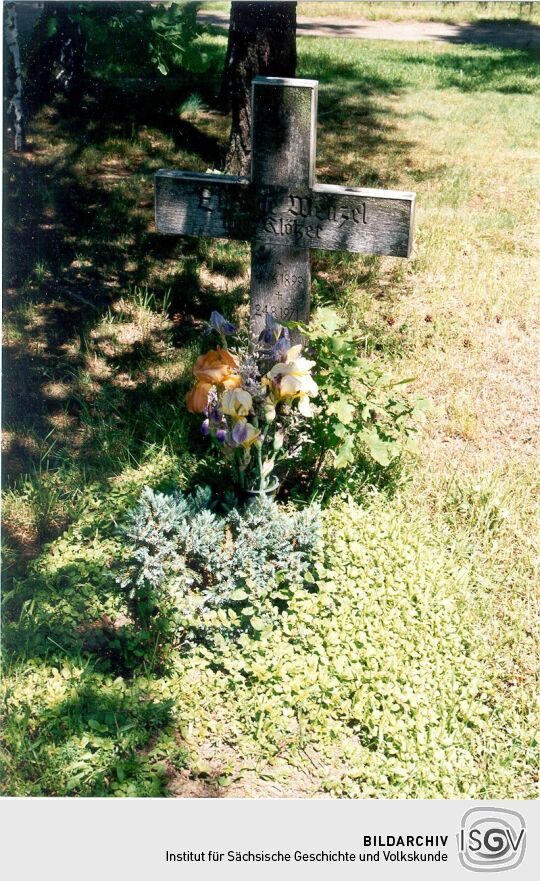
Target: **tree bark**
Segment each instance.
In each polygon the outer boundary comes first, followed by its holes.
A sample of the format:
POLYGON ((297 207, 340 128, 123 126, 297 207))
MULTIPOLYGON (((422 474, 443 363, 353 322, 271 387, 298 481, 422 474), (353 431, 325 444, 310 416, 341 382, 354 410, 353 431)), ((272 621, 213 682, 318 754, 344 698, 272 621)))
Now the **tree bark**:
POLYGON ((221 95, 222 106, 228 109, 229 103, 232 110, 231 132, 225 166, 228 173, 248 175, 250 170, 251 112, 251 82, 256 75, 269 76, 294 77, 296 69, 296 2, 231 2, 231 8, 228 45, 222 80, 221 95))
POLYGON ((27 67, 28 94, 33 109, 52 99, 57 91, 74 104, 80 101, 84 88, 86 56, 86 39, 79 20, 77 3, 46 4, 44 12, 33 33, 32 46, 27 67))
POLYGON ((13 134, 13 147, 15 151, 22 151, 25 146, 25 119, 23 95, 23 82, 19 48, 16 7, 16 3, 8 3, 5 8, 5 31, 6 43, 10 54, 8 61, 8 77, 10 92, 10 97, 7 111, 8 123, 8 128, 13 134))

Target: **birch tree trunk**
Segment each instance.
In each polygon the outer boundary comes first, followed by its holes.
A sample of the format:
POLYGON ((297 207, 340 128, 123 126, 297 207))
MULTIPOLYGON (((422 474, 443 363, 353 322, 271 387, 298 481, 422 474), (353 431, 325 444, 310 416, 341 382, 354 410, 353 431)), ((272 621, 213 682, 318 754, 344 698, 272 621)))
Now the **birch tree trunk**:
POLYGON ((16 4, 12 2, 5 5, 5 37, 9 53, 8 64, 8 74, 9 102, 7 110, 8 124, 8 130, 13 134, 13 147, 15 151, 23 151, 25 144, 25 121, 23 87, 23 82, 20 57, 17 22, 16 4))
POLYGON ((251 81, 256 75, 269 76, 294 77, 296 68, 296 2, 232 2, 227 52, 221 87, 222 104, 227 104, 229 99, 232 112, 232 124, 226 163, 227 172, 247 176, 250 167, 251 111, 251 81))

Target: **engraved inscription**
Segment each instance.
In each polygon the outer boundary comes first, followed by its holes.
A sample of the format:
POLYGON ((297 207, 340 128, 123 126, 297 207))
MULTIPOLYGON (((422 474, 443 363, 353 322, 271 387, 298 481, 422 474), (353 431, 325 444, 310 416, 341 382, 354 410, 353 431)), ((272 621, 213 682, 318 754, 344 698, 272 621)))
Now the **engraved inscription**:
POLYGON ((226 211, 235 212, 245 212, 246 206, 237 194, 231 193, 223 188, 211 189, 207 187, 201 187, 198 191, 198 208, 210 212, 217 211, 222 212, 226 211))
POLYGON ((265 232, 272 233, 277 236, 284 236, 293 237, 295 244, 299 244, 304 238, 311 239, 320 239, 321 234, 323 227, 318 224, 307 224, 296 219, 289 221, 281 217, 279 219, 269 218, 265 222, 263 227, 265 232))
POLYGON ((305 292, 307 284, 307 276, 286 270, 277 270, 269 273, 256 271, 254 277, 258 289, 264 289, 271 292, 271 301, 266 302, 258 301, 253 302, 253 316, 257 318, 264 318, 268 313, 281 322, 305 320, 306 304, 306 297, 305 292))
POLYGON ((210 190, 206 188, 202 188, 199 193, 198 207, 206 211, 212 211, 213 209, 211 202, 212 198, 212 194, 210 190))
POLYGON ((217 211, 231 230, 243 229, 248 222, 255 223, 258 219, 265 233, 281 238, 285 237, 292 240, 295 245, 311 247, 333 229, 340 230, 347 225, 354 227, 368 222, 366 203, 358 201, 353 205, 336 204, 328 199, 315 200, 308 196, 291 193, 284 196, 280 193, 274 194, 264 193, 255 199, 254 209, 250 209, 249 198, 240 198, 238 193, 228 192, 226 188, 211 188, 202 186, 197 190, 197 208, 207 214, 217 211))
POLYGON ((367 210, 365 202, 357 202, 355 206, 337 205, 331 204, 328 200, 322 204, 314 204, 310 197, 291 194, 289 198, 289 205, 288 212, 294 216, 305 218, 314 217, 319 220, 337 224, 340 229, 349 221, 355 224, 367 223, 367 210))
POLYGON ((289 197, 290 205, 288 211, 295 216, 307 217, 311 215, 312 211, 312 202, 311 198, 298 196, 291 194, 289 197))
POLYGON ((389 254, 406 257, 410 244, 410 230, 414 198, 409 194, 381 194, 377 191, 356 191, 352 188, 316 186, 308 191, 287 184, 261 187, 240 179, 234 180, 216 175, 197 175, 163 172, 156 175, 156 219, 158 231, 169 234, 215 236, 303 249, 344 250, 355 252, 389 254))
POLYGON ((277 302, 269 303, 255 301, 252 306, 252 318, 264 318, 268 314, 280 322, 284 322, 305 320, 305 300, 293 303, 283 304, 282 299, 282 294, 279 292, 272 294, 277 302))
POLYGON ((309 247, 322 240, 325 234, 332 234, 332 228, 340 230, 347 225, 352 226, 368 223, 366 203, 358 201, 353 205, 335 204, 328 199, 316 201, 308 196, 291 193, 285 199, 266 195, 258 202, 264 232, 279 237, 291 238, 296 246, 304 244, 309 247))
POLYGON ((291 273, 287 271, 277 272, 272 274, 268 274, 257 272, 255 277, 258 283, 261 283, 275 285, 281 284, 289 286, 292 285, 305 285, 306 279, 304 276, 291 273))

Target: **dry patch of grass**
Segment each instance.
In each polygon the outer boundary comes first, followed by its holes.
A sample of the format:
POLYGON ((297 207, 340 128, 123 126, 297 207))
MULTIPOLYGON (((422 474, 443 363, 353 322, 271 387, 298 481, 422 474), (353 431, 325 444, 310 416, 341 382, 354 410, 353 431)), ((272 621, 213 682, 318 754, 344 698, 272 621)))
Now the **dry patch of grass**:
MULTIPOLYGON (((533 99, 520 98, 513 107, 509 99, 453 94, 441 105, 437 95, 422 94, 422 106, 430 118, 424 121, 421 141, 417 138, 413 150, 424 166, 446 164, 446 171, 425 187, 405 172, 403 183, 417 190, 419 205, 417 256, 413 261, 414 289, 398 304, 396 319, 415 328, 419 340, 407 360, 410 368, 419 370, 419 383, 446 411, 446 420, 441 423, 442 433, 470 441, 469 452, 483 451, 487 462, 508 455, 520 457, 538 455, 539 422, 538 367, 539 321, 537 227, 534 208, 533 161, 539 161, 532 144, 533 131, 523 122, 523 115, 533 111, 533 99), (505 124, 493 126, 491 112, 495 111, 505 124)), ((403 117, 398 128, 409 130, 417 99, 410 95, 399 104, 403 117)))
MULTIPOLYGON (((391 258, 316 257, 317 278, 342 301, 352 319, 380 331, 382 352, 400 359, 399 373, 417 376, 416 386, 439 406, 430 429, 430 458, 444 469, 449 459, 459 453, 463 467, 512 460, 532 461, 539 451, 539 411, 538 357, 540 304, 538 294, 538 226, 535 208, 535 170, 539 159, 534 122, 537 100, 525 82, 508 94, 495 88, 487 71, 496 69, 499 51, 462 50, 462 88, 454 50, 440 46, 424 47, 415 56, 407 48, 370 48, 359 76, 382 80, 394 50, 403 58, 401 87, 367 101, 349 90, 341 80, 327 85, 328 93, 343 96, 347 120, 338 111, 338 126, 325 126, 325 86, 321 86, 323 113, 318 149, 319 179, 353 184, 388 186, 417 192, 417 216, 414 255, 408 263, 391 258), (451 85, 443 90, 441 77, 451 85)), ((340 44, 340 64, 355 66, 359 49, 340 44)))
MULTIPOLYGON (((395 2, 383 2, 360 0, 356 3, 345 0, 335 0, 328 2, 298 2, 297 16, 315 19, 329 17, 333 18, 401 21, 437 21, 451 23, 469 23, 484 19, 497 20, 515 19, 536 22, 540 20, 540 13, 535 2, 494 2, 490 0, 483 2, 456 2, 445 0, 438 2, 414 2, 414 0, 395 0, 395 2)), ((230 3, 218 0, 203 3, 204 11, 230 11, 230 3)))
POLYGON ((235 749, 219 740, 208 740, 194 744, 197 757, 194 763, 172 775, 168 785, 168 791, 171 796, 183 798, 329 798, 328 794, 322 792, 314 768, 320 773, 322 763, 314 749, 309 745, 296 760, 291 756, 283 757, 278 754, 269 761, 267 757, 249 762, 235 749))
POLYGON ((341 17, 348 19, 363 18, 373 20, 412 21, 438 21, 452 23, 467 23, 485 19, 523 19, 529 21, 538 21, 540 16, 535 3, 489 2, 425 2, 376 2, 346 2, 346 0, 337 0, 337 2, 298 2, 298 15, 314 18, 341 17))

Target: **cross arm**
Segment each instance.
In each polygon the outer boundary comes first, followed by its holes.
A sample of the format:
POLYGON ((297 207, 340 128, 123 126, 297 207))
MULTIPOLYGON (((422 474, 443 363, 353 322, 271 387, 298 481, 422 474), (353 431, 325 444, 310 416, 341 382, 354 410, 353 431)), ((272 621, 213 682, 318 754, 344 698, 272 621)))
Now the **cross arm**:
POLYGON ((258 207, 266 209, 259 216, 255 240, 267 244, 279 244, 297 247, 408 257, 412 247, 415 195, 409 192, 315 184, 312 189, 291 188, 281 192, 268 192, 265 200, 261 200, 258 207))
POLYGON ((415 194, 409 192, 368 188, 344 187, 317 183, 313 189, 313 211, 320 226, 320 244, 315 240, 314 248, 404 257, 409 257, 412 248, 415 206, 415 194))
POLYGON ((156 173, 156 229, 161 233, 249 240, 256 243, 310 249, 335 250, 407 257, 411 251, 414 216, 415 194, 408 192, 317 184, 311 188, 303 186, 265 186, 256 188, 248 179, 227 175, 161 170, 156 173))
POLYGON ((161 170, 155 174, 155 219, 157 232, 166 234, 215 237, 233 239, 249 239, 253 236, 250 225, 251 215, 248 179, 230 175, 211 173, 205 174, 182 171, 161 170))

